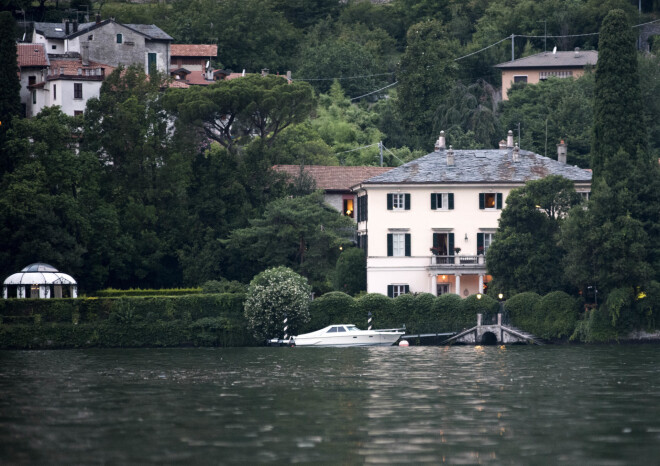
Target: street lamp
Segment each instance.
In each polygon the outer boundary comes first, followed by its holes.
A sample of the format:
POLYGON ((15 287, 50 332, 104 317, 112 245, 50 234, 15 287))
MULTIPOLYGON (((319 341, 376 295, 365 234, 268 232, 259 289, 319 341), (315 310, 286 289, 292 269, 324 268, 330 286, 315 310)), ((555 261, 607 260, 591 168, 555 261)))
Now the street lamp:
POLYGON ((499 313, 502 317, 499 318, 502 319, 504 315, 504 297, 503 293, 499 293, 498 295, 499 305, 499 313))

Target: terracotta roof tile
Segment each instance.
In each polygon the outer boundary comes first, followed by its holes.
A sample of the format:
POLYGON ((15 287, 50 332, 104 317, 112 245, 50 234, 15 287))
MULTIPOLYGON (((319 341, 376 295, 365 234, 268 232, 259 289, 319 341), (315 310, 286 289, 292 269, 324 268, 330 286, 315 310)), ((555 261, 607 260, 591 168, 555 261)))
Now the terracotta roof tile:
POLYGON ((217 56, 217 45, 191 44, 171 44, 171 56, 173 57, 177 56, 188 57, 213 57, 217 56))
MULTIPOLYGON (((327 191, 350 191, 351 186, 358 184, 372 177, 383 174, 391 170, 393 167, 351 166, 305 166, 304 170, 315 180, 317 188, 327 191)), ((285 173, 291 177, 296 177, 300 172, 300 165, 276 165, 272 168, 279 172, 285 173)))
POLYGON ((17 44, 17 59, 19 67, 43 67, 48 66, 48 61, 43 44, 31 44, 17 44))
POLYGON ((114 71, 114 67, 102 63, 91 61, 89 61, 89 65, 83 65, 81 59, 51 59, 49 74, 54 75, 78 76, 78 69, 83 69, 81 70, 104 68, 105 70, 104 74, 107 76, 114 71))

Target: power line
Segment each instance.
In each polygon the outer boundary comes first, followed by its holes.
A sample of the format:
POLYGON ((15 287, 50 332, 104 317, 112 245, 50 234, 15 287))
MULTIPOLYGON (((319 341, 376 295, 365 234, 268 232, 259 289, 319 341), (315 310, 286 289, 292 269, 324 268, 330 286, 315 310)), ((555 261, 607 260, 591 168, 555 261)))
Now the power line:
POLYGON ((370 77, 390 75, 394 74, 396 72, 388 72, 386 73, 379 73, 375 74, 363 75, 347 77, 325 78, 296 78, 295 81, 328 81, 333 80, 358 79, 370 77))
POLYGON ((454 59, 454 61, 457 61, 463 59, 481 52, 486 50, 507 40, 511 39, 511 36, 508 36, 503 39, 484 48, 461 57, 454 59))
POLYGON ((368 145, 345 151, 335 153, 334 155, 338 155, 342 154, 356 151, 371 147, 378 146, 379 146, 380 143, 376 143, 374 144, 368 145))
POLYGON ((386 86, 366 94, 356 97, 350 99, 351 101, 359 99, 378 92, 388 88, 394 86, 398 84, 398 81, 395 81, 395 82, 386 86))

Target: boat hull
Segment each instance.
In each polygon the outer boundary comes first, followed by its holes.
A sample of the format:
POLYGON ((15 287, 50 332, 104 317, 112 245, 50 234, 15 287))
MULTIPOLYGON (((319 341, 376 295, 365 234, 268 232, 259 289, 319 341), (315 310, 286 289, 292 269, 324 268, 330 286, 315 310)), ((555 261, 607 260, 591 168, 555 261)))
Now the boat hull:
POLYGON ((294 344, 298 346, 335 347, 375 346, 393 346, 405 332, 393 331, 382 332, 378 331, 361 331, 359 332, 352 332, 342 335, 314 334, 315 332, 311 334, 301 335, 293 338, 294 344))

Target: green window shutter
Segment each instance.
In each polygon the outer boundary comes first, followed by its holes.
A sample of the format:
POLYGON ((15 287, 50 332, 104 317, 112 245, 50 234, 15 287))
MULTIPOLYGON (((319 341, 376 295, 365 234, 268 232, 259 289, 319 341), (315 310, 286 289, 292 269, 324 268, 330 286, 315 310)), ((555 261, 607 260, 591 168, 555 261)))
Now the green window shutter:
POLYGON ((405 234, 405 256, 411 256, 411 235, 409 234, 405 234))
POLYGON ((387 209, 389 210, 393 210, 393 195, 391 194, 387 194, 387 209))
POLYGON ((392 285, 388 285, 388 296, 389 298, 393 298, 394 292, 394 286, 392 285))
POLYGON ((448 234, 449 244, 449 255, 454 255, 454 233, 450 233, 448 234))
POLYGON ((408 293, 410 292, 409 285, 404 285, 404 293, 408 293))
POLYGON ((392 234, 387 234, 387 255, 389 256, 393 256, 393 238, 392 234))
POLYGON ((483 254, 484 252, 484 234, 482 233, 477 233, 477 254, 483 254))
POLYGON ((449 210, 453 210, 454 208, 454 195, 453 193, 449 193, 448 196, 448 208, 449 210))
POLYGON ((479 196, 479 209, 483 210, 485 207, 485 195, 484 193, 480 193, 479 196))
POLYGON ((436 193, 431 193, 431 208, 432 210, 436 210, 437 208, 437 197, 436 193))
POLYGON ((502 193, 497 193, 496 198, 496 208, 498 209, 502 209, 502 207, 503 201, 502 203, 503 198, 502 197, 502 193))
POLYGON ((405 210, 410 210, 410 195, 411 194, 407 193, 404 195, 405 201, 405 210))
POLYGON ((440 244, 440 234, 438 233, 433 233, 433 248, 439 248, 440 244))

